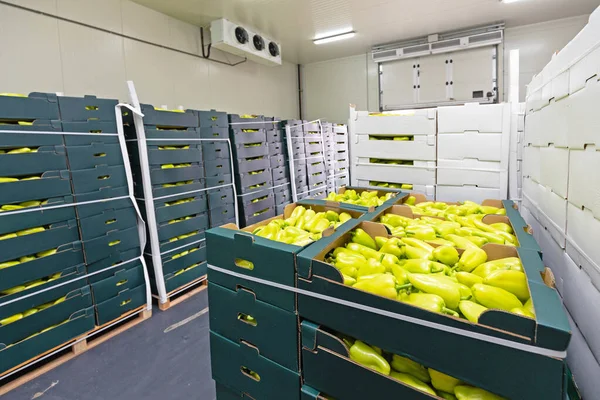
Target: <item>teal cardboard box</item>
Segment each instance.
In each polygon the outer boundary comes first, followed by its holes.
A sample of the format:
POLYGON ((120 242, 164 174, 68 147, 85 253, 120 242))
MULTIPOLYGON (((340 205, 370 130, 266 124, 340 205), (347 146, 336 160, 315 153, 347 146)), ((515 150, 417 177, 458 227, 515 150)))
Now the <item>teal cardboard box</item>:
POLYGON ((0 291, 12 288, 50 276, 67 268, 84 264, 84 257, 81 242, 77 241, 59 246, 54 254, 50 254, 44 257, 28 257, 29 261, 19 260, 4 262, 0 262, 0 266, 7 265, 13 265, 5 268, 0 268, 0 291))
MULTIPOLYGON (((469 334, 461 335, 408 321, 384 316, 371 311, 317 298, 304 294, 298 294, 298 308, 300 317, 362 339, 371 344, 396 354, 406 354, 422 364, 454 376, 464 381, 510 398, 532 394, 544 394, 546 399, 554 398, 561 390, 563 372, 563 358, 543 355, 472 338, 469 334), (518 380, 532 371, 545 376, 544 381, 518 380), (411 343, 410 349, 406 349, 403 343, 411 343)), ((559 297, 555 290, 545 285, 540 275, 545 269, 536 251, 489 244, 483 247, 490 260, 508 257, 520 257, 524 269, 528 277, 529 288, 537 316, 535 320, 497 310, 488 310, 481 315, 477 324, 465 320, 431 312, 343 285, 342 275, 331 265, 323 260, 334 249, 350 241, 351 232, 359 226, 374 237, 381 233, 382 225, 370 222, 360 222, 344 226, 345 232, 328 242, 317 243, 298 255, 298 288, 311 292, 431 323, 560 352, 565 351, 570 339, 570 328, 559 297)))
MULTIPOLYGON (((195 243, 177 250, 161 255, 163 271, 163 278, 165 282, 166 291, 170 292, 198 279, 207 274, 206 253, 205 243, 195 243)), ((153 293, 157 293, 152 257, 148 255, 146 259, 151 278, 151 285, 153 293)))
POLYGON ((144 115, 143 122, 144 120, 144 125, 153 125, 158 127, 173 128, 194 128, 199 126, 198 116, 194 110, 169 110, 158 108, 148 104, 141 104, 141 110, 144 115))
MULTIPOLYGON (((377 397, 392 398, 421 399, 442 399, 442 397, 432 395, 417 390, 390 376, 383 375, 356 362, 350 358, 349 349, 345 343, 332 332, 308 321, 303 321, 301 326, 303 373, 304 384, 311 387, 306 396, 314 396, 321 392, 340 399, 353 399, 360 400, 370 398, 376 393, 377 397), (348 384, 351 382, 360 384, 348 384)), ((575 400, 580 398, 568 368, 565 367, 562 392, 556 394, 556 398, 569 399, 575 400)), ((535 398, 524 395, 510 398, 535 398)), ((433 389, 431 382, 426 383, 433 389)), ((316 398, 318 397, 306 397, 306 399, 316 398)))
POLYGON ((83 242, 83 245, 86 263, 91 264, 96 262, 108 256, 114 251, 121 251, 128 250, 135 247, 139 247, 140 245, 139 235, 137 226, 128 229, 117 231, 111 231, 102 236, 89 240, 83 242))
POLYGON ((47 254, 45 252, 57 249, 62 245, 74 242, 79 240, 79 235, 74 207, 64 207, 55 209, 34 211, 20 214, 5 215, 0 217, 0 262, 12 261, 17 262, 22 257, 33 257, 40 258, 47 254))
POLYGON ((94 308, 90 307, 72 313, 67 319, 57 326, 50 326, 22 341, 7 347, 0 345, 0 374, 7 372, 27 362, 36 357, 63 345, 72 340, 94 329, 94 308))
POLYGON ((91 192, 98 192, 104 188, 119 187, 123 187, 127 186, 127 180, 124 165, 118 165, 110 166, 104 165, 100 165, 87 169, 71 171, 71 174, 74 194, 83 194, 91 192))
POLYGON ((4 120, 23 121, 27 121, 40 119, 51 120, 60 120, 57 95, 52 93, 31 92, 27 97, 17 96, 0 96, 0 119, 4 120))
POLYGON ((98 304, 117 296, 126 289, 130 290, 145 284, 143 267, 140 261, 138 261, 129 265, 125 265, 130 268, 121 267, 112 271, 112 276, 91 284, 91 287, 95 304, 98 304))
POLYGON ((17 181, 0 182, 0 205, 15 204, 31 201, 36 201, 67 196, 72 195, 70 175, 68 170, 62 170, 60 171, 49 171, 37 176, 37 174, 32 177, 19 177, 17 181))
MULTIPOLYGON (((184 217, 201 213, 207 210, 207 199, 205 193, 194 193, 192 194, 182 194, 165 199, 159 200, 154 200, 154 205, 156 220, 158 224, 184 217)), ((145 218, 146 213, 147 213, 144 201, 138 201, 138 205, 145 218)))
POLYGON ((117 142, 113 144, 100 142, 92 142, 91 144, 78 146, 67 146, 67 156, 71 170, 89 169, 101 165, 113 166, 120 165, 124 165, 121 147, 117 142))
POLYGON ((301 376, 296 372, 288 369, 261 355, 258 349, 251 344, 244 341, 234 342, 214 332, 210 332, 211 360, 212 375, 213 379, 236 391, 246 394, 254 399, 269 399, 284 398, 288 400, 300 399, 300 392, 301 376))
POLYGON ((54 292, 52 300, 38 304, 33 308, 22 309, 20 313, 7 317, 0 317, 3 323, 0 327, 0 347, 11 345, 39 332, 48 327, 61 323, 69 318, 72 313, 92 305, 92 299, 88 285, 71 291, 59 290, 54 292))
MULTIPOLYGON (((377 197, 379 198, 387 196, 390 197, 379 207, 388 206, 404 202, 408 198, 409 194, 400 190, 390 189, 381 189, 377 190, 365 188, 345 186, 338 189, 337 194, 339 195, 343 195, 349 190, 354 190, 359 197, 364 192, 377 192, 377 197)), ((346 207, 364 211, 371 211, 370 207, 349 203, 344 201, 340 201, 341 204, 346 207)), ((330 199, 328 196, 327 200, 335 201, 332 193, 330 199)))
POLYGON ((240 287, 234 291, 213 283, 208 286, 208 295, 210 312, 210 329, 215 332, 235 342, 245 341, 256 347, 261 355, 293 371, 299 371, 298 332, 298 318, 297 314, 258 300, 252 292, 240 287))
POLYGON ((122 315, 128 312, 146 304, 146 286, 145 283, 137 287, 120 291, 116 296, 102 302, 95 304, 97 321, 97 325, 100 326, 104 325, 118 318, 122 315))
POLYGON ((48 171, 67 170, 67 159, 64 147, 60 145, 48 146, 36 146, 34 143, 27 146, 14 145, 10 146, 5 145, 5 140, 0 143, 0 149, 7 153, 0 153, 0 176, 5 177, 24 177, 41 175, 48 171), (24 151, 23 147, 34 151, 13 153, 17 151, 24 151))
MULTIPOLYGON (((79 221, 81 236, 82 240, 90 240, 105 235, 109 232, 128 229, 137 226, 138 216, 136 211, 131 201, 127 201, 125 207, 121 208, 112 208, 109 203, 104 211, 95 215, 81 219, 79 221)), ((112 203, 116 205, 117 201, 112 203)))
MULTIPOLYGON (((241 230, 232 224, 226 225, 207 231, 207 241, 208 261, 210 265, 229 270, 235 273, 266 280, 293 287, 296 285, 296 256, 304 247, 274 241, 250 234, 257 228, 263 226, 276 219, 286 219, 291 216, 298 204, 294 203, 286 206, 283 215, 277 216, 247 227, 241 230)), ((250 281, 243 278, 239 278, 214 270, 209 270, 209 281, 233 290, 240 285, 252 291, 258 300, 272 304, 291 312, 296 311, 296 296, 293 292, 250 281)), ((362 216, 363 212, 332 205, 311 204, 310 208, 317 212, 335 211, 339 213, 346 212, 356 219, 362 216)), ((330 238, 324 237, 318 242, 328 242, 330 238)), ((309 208, 308 203, 304 207, 309 208)))

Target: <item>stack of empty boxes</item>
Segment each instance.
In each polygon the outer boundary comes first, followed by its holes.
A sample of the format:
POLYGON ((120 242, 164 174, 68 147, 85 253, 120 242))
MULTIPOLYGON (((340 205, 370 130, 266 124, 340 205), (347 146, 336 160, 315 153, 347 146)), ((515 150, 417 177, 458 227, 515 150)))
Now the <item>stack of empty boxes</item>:
POLYGON ((524 137, 525 113, 525 103, 519 103, 516 109, 512 109, 511 116, 510 143, 509 168, 509 176, 508 180, 509 184, 509 188, 508 199, 512 200, 520 204, 522 196, 522 180, 523 182, 522 168, 524 137))
POLYGON ((327 196, 327 180, 324 149, 323 136, 321 130, 321 126, 319 122, 308 122, 303 124, 303 132, 307 175, 308 191, 311 198, 321 199, 327 196))
POLYGON ((342 124, 335 124, 333 127, 334 136, 333 137, 333 179, 336 193, 341 187, 350 185, 349 158, 350 160, 348 140, 348 129, 346 125, 342 124))
POLYGON ((273 182, 273 189, 275 204, 276 215, 282 214, 286 205, 292 202, 289 167, 288 159, 285 142, 285 133, 282 127, 281 121, 276 117, 265 117, 265 125, 269 150, 269 154, 270 164, 273 182))
POLYGON ((510 104, 482 105, 473 103, 462 106, 442 107, 438 108, 438 167, 436 199, 443 201, 460 201, 469 200, 480 202, 486 199, 506 199, 508 189, 508 169, 510 137, 510 104))
MULTIPOLYGON (((309 197, 309 190, 308 186, 306 162, 306 155, 304 143, 304 121, 298 120, 281 121, 283 127, 289 126, 289 137, 285 136, 284 139, 286 146, 286 152, 288 156, 289 165, 292 182, 290 183, 294 186, 297 198, 299 200, 309 197)), ((283 134, 287 134, 286 129, 283 134)))
POLYGON ((271 162, 269 156, 269 147, 267 141, 267 135, 263 116, 242 116, 235 114, 228 114, 229 121, 230 137, 233 150, 235 177, 240 226, 245 227, 276 215, 275 202, 273 191, 273 178, 271 170, 271 162))
POLYGON ((334 162, 335 158, 334 142, 335 144, 334 135, 334 124, 323 121, 321 123, 322 130, 325 154, 325 160, 326 186, 327 194, 331 193, 335 193, 336 189, 335 184, 335 179, 334 174, 335 166, 334 162))
POLYGON ((352 186, 369 187, 385 187, 400 188, 424 194, 430 199, 435 199, 436 169, 436 144, 437 114, 435 109, 408 110, 379 114, 372 114, 367 111, 357 111, 351 105, 349 127, 351 137, 350 142, 352 181, 352 186))
POLYGON ((229 124, 226 112, 210 111, 197 111, 201 141, 202 154, 206 179, 206 194, 208 199, 209 219, 209 226, 214 227, 230 223, 236 223, 235 196, 233 186, 233 175, 231 159, 231 150, 227 141, 229 137, 229 124))
POLYGON ((146 260, 150 268, 152 289, 155 294, 160 294, 158 289, 163 282, 167 293, 198 279, 206 274, 206 252, 204 244, 204 232, 209 225, 204 168, 202 161, 202 150, 197 113, 191 110, 181 111, 176 110, 172 111, 157 109, 150 105, 142 104, 141 108, 146 139, 145 146, 137 136, 135 129, 131 126, 127 131, 132 164, 136 196, 144 218, 147 222, 150 246, 146 250, 146 260), (162 266, 162 276, 157 276, 155 268, 162 266))

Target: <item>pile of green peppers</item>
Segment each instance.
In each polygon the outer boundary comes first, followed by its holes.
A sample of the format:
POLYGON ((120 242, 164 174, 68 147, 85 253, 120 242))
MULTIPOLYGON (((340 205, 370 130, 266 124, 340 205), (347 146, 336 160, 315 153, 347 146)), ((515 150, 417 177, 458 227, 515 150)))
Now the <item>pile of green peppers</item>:
POLYGON ((487 252, 476 246, 469 247, 460 255, 455 247, 447 245, 435 247, 415 237, 371 237, 364 229, 358 228, 351 233, 351 241, 344 246, 334 249, 325 259, 342 273, 345 285, 433 312, 463 318, 476 324, 481 314, 489 309, 499 309, 529 318, 535 318, 535 312, 530 296, 526 275, 523 271, 520 259, 513 257, 487 261, 487 252))
POLYGON ((415 389, 446 400, 502 400, 502 397, 482 389, 468 385, 460 380, 436 370, 424 366, 407 357, 384 352, 379 348, 367 344, 359 340, 343 337, 343 341, 349 348, 350 359, 363 366, 402 382, 402 383, 415 389))

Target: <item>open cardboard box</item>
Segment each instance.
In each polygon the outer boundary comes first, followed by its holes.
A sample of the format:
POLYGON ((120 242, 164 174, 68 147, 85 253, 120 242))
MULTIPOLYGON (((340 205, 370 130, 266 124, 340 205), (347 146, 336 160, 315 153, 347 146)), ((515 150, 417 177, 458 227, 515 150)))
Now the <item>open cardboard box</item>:
MULTIPOLYGON (((286 206, 283 214, 240 229, 234 224, 228 224, 206 231, 207 255, 208 263, 215 266, 240 274, 262 279, 292 287, 296 287, 296 262, 298 253, 315 244, 316 241, 304 247, 278 242, 251 234, 258 227, 264 226, 274 220, 289 218, 299 203, 293 203, 286 206)), ((234 291, 240 286, 253 291, 257 299, 277 306, 291 312, 296 312, 296 296, 293 292, 254 282, 210 269, 208 275, 208 280, 234 291)), ((351 215, 353 220, 347 221, 344 225, 351 223, 364 215, 366 211, 351 209, 337 203, 325 203, 323 204, 304 204, 305 208, 310 208, 317 212, 335 211, 339 213, 345 212, 351 215)), ((323 234, 323 238, 317 242, 329 241, 329 236, 335 234, 334 229, 328 229, 323 234)), ((337 231, 343 231, 342 225, 337 231)))
MULTIPOLYGON (((475 339, 465 336, 412 323, 330 301, 318 299, 310 295, 298 294, 298 310, 301 317, 359 338, 393 353, 407 353, 407 349, 400 344, 409 342, 413 344, 408 354, 418 362, 509 398, 560 398, 555 395, 561 392, 559 384, 563 373, 563 360, 475 339), (537 382, 521 379, 532 372, 547 374, 547 380, 537 382), (485 354, 485 368, 478 363, 483 361, 481 354, 485 354), (397 336, 401 331, 405 340, 399 341, 397 336), (459 358, 463 363, 451 362, 459 358)), ((360 227, 372 236, 387 236, 387 231, 383 225, 371 222, 359 221, 352 225, 346 225, 345 232, 339 232, 330 241, 316 244, 298 256, 298 288, 315 293, 430 322, 511 341, 559 351, 566 350, 570 337, 570 327, 557 292, 544 284, 542 274, 546 270, 537 252, 528 249, 489 244, 483 247, 491 260, 509 257, 519 257, 527 274, 529 287, 536 313, 535 320, 499 310, 489 310, 482 314, 477 324, 451 316, 434 313, 400 302, 355 289, 344 285, 341 273, 331 265, 324 261, 327 255, 337 247, 343 246, 351 240, 351 232, 360 227)))
MULTIPOLYGON (((361 193, 366 191, 370 192, 375 191, 377 192, 377 197, 385 196, 390 193, 394 193, 394 196, 385 202, 381 207, 388 205, 405 202, 408 197, 408 193, 403 191, 399 189, 385 189, 381 188, 377 189, 362 187, 342 186, 344 187, 339 188, 336 194, 344 194, 348 190, 354 190, 360 196, 361 193)), ((368 207, 347 203, 340 203, 347 207, 362 210, 367 210, 368 207)))
MULTIPOLYGON (((533 236, 532 228, 525 222, 521 215, 517 211, 516 215, 511 212, 506 212, 514 218, 507 215, 488 214, 481 220, 487 225, 500 222, 510 225, 513 230, 513 234, 517 237, 517 247, 522 247, 535 250, 541 253, 541 249, 533 236)), ((384 206, 380 207, 375 211, 370 213, 362 219, 378 222, 382 216, 390 213, 413 219, 419 218, 423 215, 415 214, 410 207, 402 204, 396 204, 384 208, 384 206)), ((441 217, 431 217, 434 218, 445 219, 441 217)))
MULTIPOLYGON (((389 376, 384 375, 366 367, 352 360, 349 354, 349 348, 337 335, 320 326, 305 320, 301 325, 303 371, 304 383, 313 389, 310 393, 326 393, 336 398, 349 399, 365 399, 372 398, 374 391, 380 398, 435 399, 443 399, 440 397, 431 395, 417 390, 389 376), (360 385, 349 385, 348 382, 360 382, 360 385)), ((561 393, 564 399, 576 400, 581 398, 573 388, 574 382, 569 370, 565 368, 561 393)), ((516 398, 530 398, 526 396, 517 396, 516 398)), ((410 344, 405 348, 410 351, 410 344)))

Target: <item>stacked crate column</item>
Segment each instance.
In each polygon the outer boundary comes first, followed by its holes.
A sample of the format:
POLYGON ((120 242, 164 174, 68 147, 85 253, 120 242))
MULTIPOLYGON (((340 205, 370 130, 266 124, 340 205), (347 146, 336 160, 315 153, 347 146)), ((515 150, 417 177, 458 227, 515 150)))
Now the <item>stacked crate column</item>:
POLYGON ((235 179, 237 194, 237 200, 241 226, 247 226, 264 219, 272 218, 276 214, 273 190, 273 179, 269 154, 269 149, 263 116, 240 116, 236 114, 229 114, 230 132, 234 161, 235 179))
POLYGON ((314 122, 307 122, 303 124, 303 135, 305 151, 305 156, 307 173, 308 193, 311 198, 321 199, 327 197, 327 178, 325 160, 325 148, 320 121, 314 122))
POLYGON ((132 155, 133 173, 136 184, 138 203, 148 221, 154 221, 148 225, 149 245, 145 255, 146 262, 153 267, 150 272, 153 294, 162 300, 161 286, 165 291, 165 296, 181 287, 198 280, 206 274, 206 259, 204 245, 204 232, 209 226, 207 206, 206 184, 200 137, 199 118, 197 111, 189 110, 184 111, 159 109, 150 105, 142 104, 144 140, 142 144, 136 136, 136 131, 132 125, 127 133, 131 138, 129 149, 132 155), (140 151, 147 153, 147 166, 143 163, 140 151), (148 170, 149 182, 144 181, 143 169, 148 170), (152 211, 153 219, 147 218, 152 211), (150 199, 145 196, 146 192, 150 194, 150 199))
POLYGON ((424 194, 431 199, 435 199, 436 170, 437 113, 435 109, 412 110, 396 111, 383 114, 357 110, 351 105, 350 110, 350 151, 352 158, 350 162, 352 184, 361 187, 386 187, 410 190, 424 194))
POLYGON ((471 200, 477 202, 492 198, 503 199, 508 195, 508 172, 510 148, 510 104, 483 105, 475 104, 467 104, 463 106, 442 107, 438 108, 438 166, 436 198, 443 201, 458 201, 471 200))
POLYGON ((86 96, 82 98, 70 97, 59 97, 58 102, 63 127, 66 152, 70 170, 73 192, 76 203, 89 203, 75 206, 87 271, 96 313, 96 325, 101 326, 121 316, 146 304, 148 291, 144 268, 141 259, 141 241, 138 225, 138 213, 132 200, 129 196, 133 183, 128 181, 125 163, 129 164, 129 160, 119 141, 117 124, 123 121, 116 118, 115 108, 119 101, 111 99, 99 99, 94 96, 86 96))
POLYGON ((292 202, 292 198, 290 182, 290 177, 287 147, 285 141, 285 132, 282 128, 282 123, 278 117, 265 117, 265 126, 267 130, 267 141, 269 149, 269 157, 273 183, 273 191, 275 203, 275 207, 276 215, 281 215, 286 205, 292 202))

